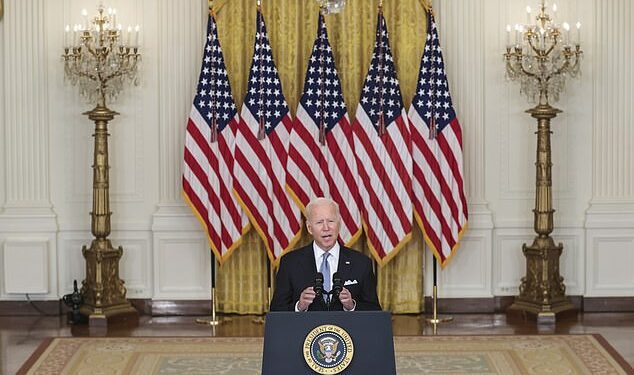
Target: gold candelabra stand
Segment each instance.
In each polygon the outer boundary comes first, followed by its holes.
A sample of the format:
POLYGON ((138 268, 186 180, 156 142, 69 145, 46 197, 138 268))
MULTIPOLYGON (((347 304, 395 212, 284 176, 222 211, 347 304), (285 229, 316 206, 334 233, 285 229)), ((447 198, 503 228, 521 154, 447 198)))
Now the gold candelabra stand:
MULTIPOLYGON (((553 221, 552 188, 551 133, 550 122, 562 111, 551 106, 550 100, 557 101, 564 88, 566 77, 578 77, 582 54, 579 41, 579 33, 580 23, 577 23, 577 36, 575 42, 570 39, 570 27, 566 22, 559 26, 547 12, 546 2, 542 0, 534 24, 531 24, 531 9, 527 6, 527 17, 529 21, 526 25, 515 25, 515 44, 510 44, 511 28, 507 25, 507 44, 505 58, 507 79, 521 82, 521 93, 525 94, 530 102, 537 102, 536 106, 526 111, 537 120, 536 184, 534 216, 534 229, 537 234, 531 245, 523 244, 522 251, 526 258, 526 275, 522 277, 519 292, 510 308, 537 315, 537 321, 545 323, 554 322, 557 314, 574 308, 565 295, 565 284, 560 274, 559 259, 563 249, 563 244, 556 244, 550 236, 554 227, 553 221)), ((553 5, 553 13, 556 13, 556 5, 553 5)))
POLYGON ((123 34, 121 26, 116 24, 116 9, 106 9, 100 4, 97 15, 88 23, 87 11, 83 10, 84 23, 75 25, 71 33, 70 26, 66 26, 63 57, 66 78, 74 85, 78 85, 83 96, 97 106, 84 114, 95 123, 93 161, 93 201, 91 214, 91 231, 94 237, 89 248, 83 245, 82 252, 85 259, 86 271, 81 290, 83 302, 80 308, 81 314, 88 317, 90 326, 107 326, 108 321, 138 319, 138 313, 126 298, 126 289, 119 275, 119 262, 123 253, 122 246, 115 248, 107 237, 111 232, 111 215, 109 197, 108 124, 118 113, 106 107, 106 99, 114 99, 121 90, 126 82, 130 80, 137 85, 136 74, 140 55, 138 51, 139 26, 135 28, 134 45, 129 45, 132 34, 132 28, 127 29, 127 43, 123 43, 123 34))

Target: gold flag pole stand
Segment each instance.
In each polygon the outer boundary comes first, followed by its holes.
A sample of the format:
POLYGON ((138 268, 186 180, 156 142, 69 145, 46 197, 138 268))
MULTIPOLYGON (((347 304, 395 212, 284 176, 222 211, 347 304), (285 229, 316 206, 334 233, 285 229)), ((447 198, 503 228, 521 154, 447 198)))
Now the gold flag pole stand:
POLYGON ((439 316, 437 306, 437 261, 434 255, 433 260, 433 285, 432 304, 433 314, 431 318, 427 318, 425 319, 428 324, 432 325, 433 329, 433 334, 437 334, 437 328, 438 324, 444 323, 448 323, 453 321, 453 317, 449 316, 439 316))
POLYGON ((274 274, 273 270, 273 266, 270 260, 267 255, 267 302, 268 306, 265 309, 263 316, 257 316, 251 321, 256 324, 265 324, 265 315, 269 310, 270 304, 272 297, 272 287, 273 283, 272 278, 274 274))
MULTIPOLYGON (((211 250, 211 285, 212 283, 211 292, 211 318, 200 318, 196 319, 196 324, 206 325, 210 326, 215 327, 219 325, 223 322, 229 322, 232 320, 230 318, 226 317, 223 319, 218 318, 216 312, 216 294, 215 290, 216 274, 216 263, 215 254, 211 250)), ((215 336, 215 330, 214 333, 215 336)))
POLYGON ((200 318, 196 319, 196 323, 199 324, 212 326, 216 326, 220 324, 221 324, 221 320, 218 319, 216 315, 216 306, 215 291, 215 287, 211 287, 211 317, 209 318, 200 318))

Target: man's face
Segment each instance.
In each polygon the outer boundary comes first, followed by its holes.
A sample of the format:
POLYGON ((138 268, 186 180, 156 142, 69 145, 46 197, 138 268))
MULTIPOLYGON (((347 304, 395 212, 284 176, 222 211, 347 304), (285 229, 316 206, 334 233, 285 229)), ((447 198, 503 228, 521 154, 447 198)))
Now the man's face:
POLYGON ((313 237, 315 242, 322 250, 327 251, 331 249, 335 244, 339 235, 340 223, 336 208, 331 204, 320 204, 312 207, 311 217, 307 217, 307 230, 313 237))

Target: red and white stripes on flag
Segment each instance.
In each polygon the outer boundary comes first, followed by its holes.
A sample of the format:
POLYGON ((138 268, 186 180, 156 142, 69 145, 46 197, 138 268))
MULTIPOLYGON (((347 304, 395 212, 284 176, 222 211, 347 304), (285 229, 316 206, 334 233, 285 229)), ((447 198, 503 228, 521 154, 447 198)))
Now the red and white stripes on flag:
POLYGON ((196 93, 186 128, 182 182, 184 196, 207 231, 210 247, 221 264, 240 243, 242 235, 248 230, 248 220, 232 194, 233 177, 231 172, 233 168, 233 151, 236 127, 239 119, 236 107, 233 100, 222 53, 219 42, 214 18, 210 14, 207 29, 207 40, 196 93))
POLYGON ((443 268, 451 258, 459 245, 460 238, 467 224, 468 215, 467 204, 464 192, 463 173, 462 132, 452 103, 436 26, 432 13, 429 11, 427 22, 428 28, 426 44, 421 62, 416 95, 409 110, 413 148, 412 152, 414 161, 413 178, 413 187, 415 215, 429 245, 443 268))
POLYGON ((329 197, 339 204, 340 212, 342 218, 340 234, 340 239, 348 246, 357 240, 361 232, 361 220, 358 206, 357 167, 352 145, 352 132, 331 47, 328 38, 324 17, 320 12, 317 35, 308 66, 302 96, 298 105, 297 114, 291 137, 287 167, 287 181, 288 189, 302 209, 315 197, 329 197))
POLYGON ((411 177, 412 171, 411 142, 407 118, 389 45, 387 27, 381 8, 379 7, 375 45, 370 66, 363 88, 353 127, 354 147, 358 162, 359 184, 363 219, 369 246, 380 264, 385 264, 411 238, 412 224, 411 177))
POLYGON ((256 36, 247 92, 242 108, 241 117, 236 136, 234 175, 234 189, 240 203, 247 213, 252 223, 262 238, 267 249, 270 260, 275 261, 296 243, 301 232, 300 210, 286 192, 286 169, 289 140, 292 122, 273 57, 262 14, 258 6, 256 36))

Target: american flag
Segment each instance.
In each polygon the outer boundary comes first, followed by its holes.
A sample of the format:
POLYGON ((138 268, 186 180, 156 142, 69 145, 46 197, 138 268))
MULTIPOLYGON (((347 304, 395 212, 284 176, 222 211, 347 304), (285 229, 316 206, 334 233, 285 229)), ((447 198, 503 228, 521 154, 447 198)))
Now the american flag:
POLYGON ((428 27, 426 44, 420 67, 417 90, 409 110, 413 148, 412 154, 414 162, 413 177, 413 193, 416 218, 425 235, 426 240, 443 268, 457 249, 460 237, 467 223, 468 214, 463 183, 462 131, 452 104, 436 25, 430 10, 427 22, 428 27))
POLYGON ((288 107, 282 92, 282 87, 274 61, 262 14, 258 7, 254 52, 246 96, 242 107, 241 118, 236 137, 234 176, 234 187, 236 195, 265 244, 270 259, 274 261, 297 242, 301 231, 300 222, 300 211, 285 190, 289 139, 292 123, 288 107))
POLYGON ((340 234, 340 239, 349 246, 357 239, 361 232, 361 220, 358 205, 357 168, 352 143, 352 132, 331 47, 328 39, 324 16, 320 13, 316 38, 307 70, 303 93, 298 106, 296 118, 291 136, 289 151, 287 183, 292 195, 303 209, 313 197, 330 197, 339 204, 342 220, 340 234))
POLYGON ((354 138, 354 149, 357 157, 360 180, 359 189, 362 202, 362 212, 368 243, 379 263, 384 264, 411 238, 412 224, 411 175, 412 171, 411 142, 406 114, 389 44, 387 27, 381 8, 379 8, 375 43, 371 63, 365 81, 353 128, 354 138))
POLYGON ((207 231, 211 249, 221 264, 226 258, 240 243, 241 237, 248 229, 248 219, 231 193, 233 182, 232 174, 233 164, 232 152, 235 140, 235 134, 239 118, 232 96, 222 52, 218 38, 215 20, 210 14, 207 29, 207 40, 196 93, 186 128, 182 184, 185 198, 207 231))

